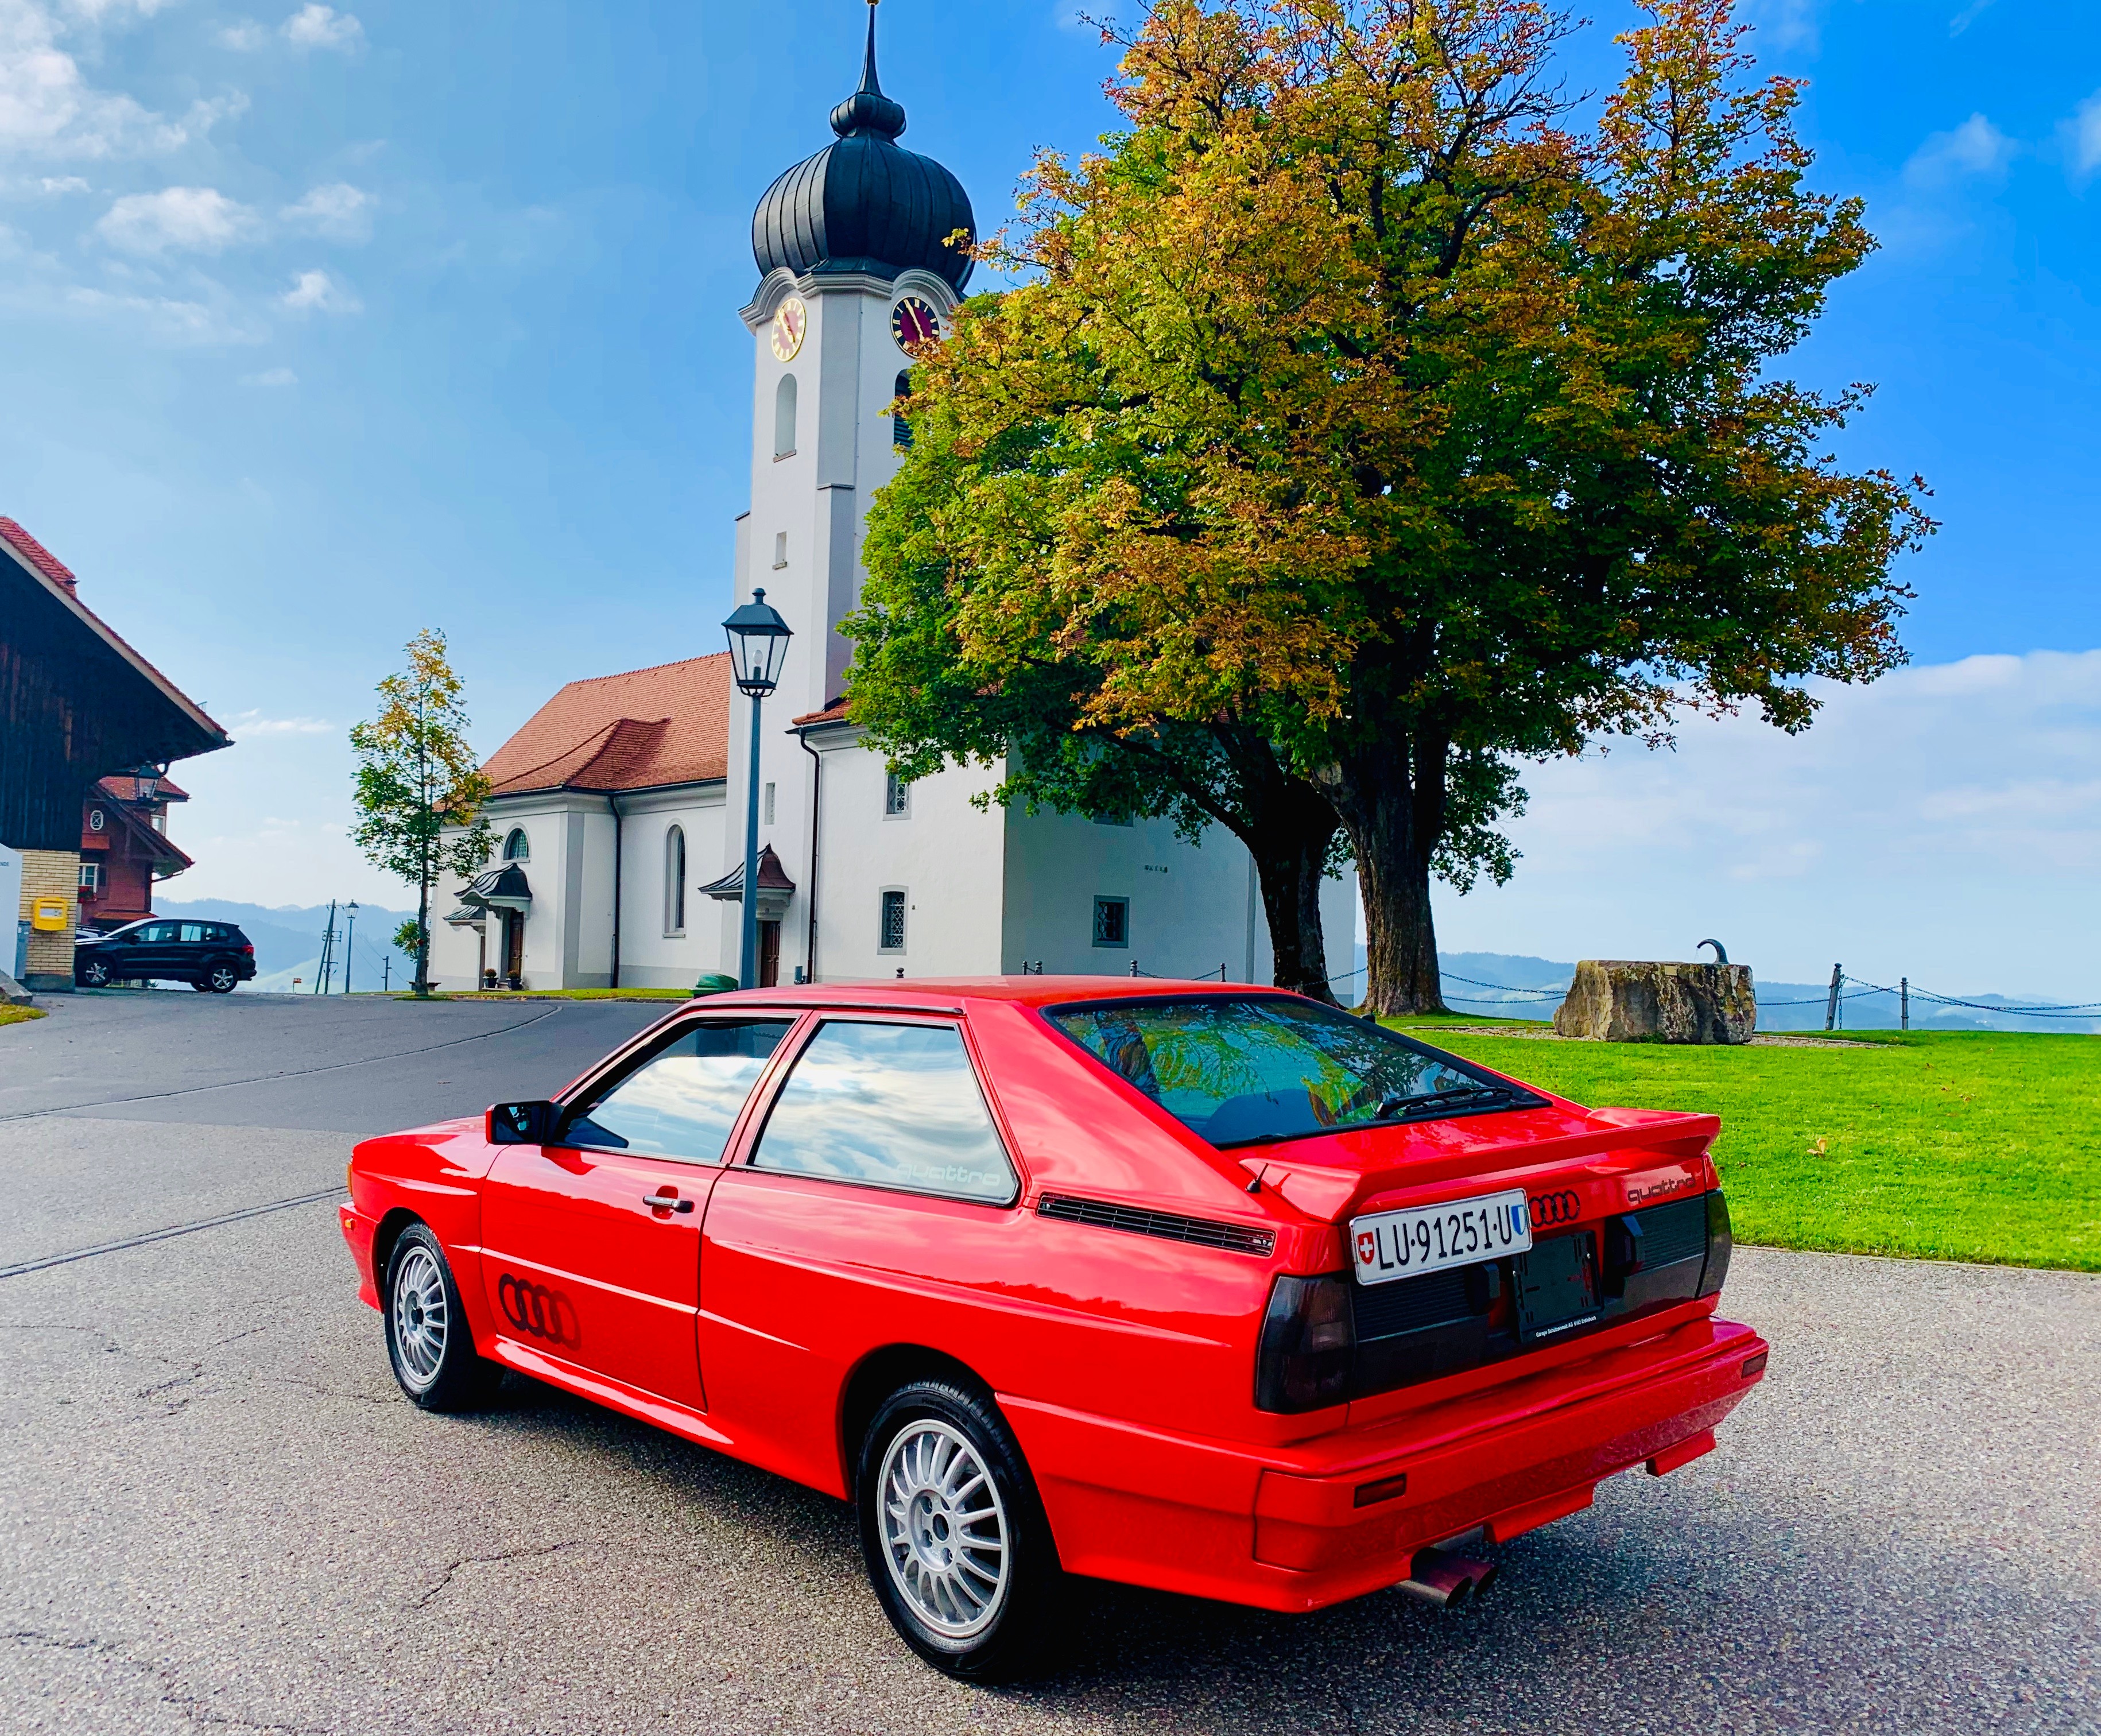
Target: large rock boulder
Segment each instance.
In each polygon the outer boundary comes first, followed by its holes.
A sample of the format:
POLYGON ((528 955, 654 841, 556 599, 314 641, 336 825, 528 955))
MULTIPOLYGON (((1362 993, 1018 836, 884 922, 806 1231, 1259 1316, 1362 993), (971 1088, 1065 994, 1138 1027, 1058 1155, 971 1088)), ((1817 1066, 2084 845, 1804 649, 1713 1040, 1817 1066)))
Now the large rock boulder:
POLYGON ((1570 990, 1555 1015, 1555 1031, 1564 1037, 1624 1042, 1652 1041, 1680 1043, 1747 1043, 1756 1027, 1757 1010, 1751 972, 1745 965, 1587 959, 1579 963, 1570 990))

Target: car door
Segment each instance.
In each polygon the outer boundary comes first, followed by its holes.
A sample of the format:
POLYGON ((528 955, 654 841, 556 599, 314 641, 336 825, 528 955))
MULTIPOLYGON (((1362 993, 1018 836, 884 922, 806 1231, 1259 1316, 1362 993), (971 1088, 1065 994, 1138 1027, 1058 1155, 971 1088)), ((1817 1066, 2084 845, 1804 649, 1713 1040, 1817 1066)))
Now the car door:
POLYGON ((175 939, 179 925, 169 921, 153 921, 130 930, 117 964, 113 967, 113 975, 126 979, 153 980, 175 974, 175 939))
POLYGON ((220 950, 210 943, 217 932, 210 926, 201 923, 187 922, 179 924, 174 952, 175 974, 192 980, 203 976, 211 958, 220 950))
POLYGON ((990 1366, 994 1354, 977 1344, 995 1318, 984 1300, 1029 1284, 1025 1215, 1014 1209, 1021 1184, 979 1080, 962 1026, 953 1020, 851 1013, 816 1019, 781 1074, 746 1159, 725 1170, 707 1204, 701 1261, 701 1356, 712 1424, 729 1436, 741 1456, 817 1486, 839 1490, 838 1396, 847 1375, 870 1349, 891 1343, 927 1344, 990 1366))
POLYGON ((503 1146, 482 1187, 483 1279, 502 1334, 526 1353, 578 1368, 695 1410, 705 1409, 696 1341, 701 1209, 749 1096, 794 1019, 777 1016, 688 1021, 564 1109, 556 1143, 503 1146))

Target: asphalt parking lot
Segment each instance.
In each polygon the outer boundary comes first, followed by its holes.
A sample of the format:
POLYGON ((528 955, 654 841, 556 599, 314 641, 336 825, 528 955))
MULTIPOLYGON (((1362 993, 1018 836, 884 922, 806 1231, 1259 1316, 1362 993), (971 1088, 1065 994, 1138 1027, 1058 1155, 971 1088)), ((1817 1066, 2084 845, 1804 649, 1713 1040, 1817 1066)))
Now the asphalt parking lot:
POLYGON ((962 1688, 918 1666, 892 1637, 863 1580, 850 1511, 842 1504, 519 1379, 488 1415, 429 1417, 399 1397, 326 1201, 356 1136, 552 1090, 664 1008, 626 1003, 400 1003, 163 994, 59 998, 48 1020, 0 1030, 0 1350, 4 1363, 0 1730, 29 1732, 1627 1732, 2094 1730, 2101 1727, 2101 1278, 1742 1250, 1725 1301, 1774 1343, 1771 1375, 1723 1429, 1721 1450, 1665 1479, 1617 1478, 1591 1510, 1499 1550, 1503 1580, 1478 1609, 1433 1612, 1390 1593, 1296 1620, 1105 1586, 1086 1588, 1070 1617, 1068 1670, 1021 1690, 962 1688), (153 1231, 294 1198, 308 1201, 153 1241, 153 1231))

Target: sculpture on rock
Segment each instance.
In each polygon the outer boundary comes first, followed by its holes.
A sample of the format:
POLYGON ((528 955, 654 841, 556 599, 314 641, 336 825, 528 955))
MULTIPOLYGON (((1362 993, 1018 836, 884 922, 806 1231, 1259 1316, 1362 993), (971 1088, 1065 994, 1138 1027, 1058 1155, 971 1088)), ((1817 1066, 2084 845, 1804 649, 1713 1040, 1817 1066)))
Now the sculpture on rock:
POLYGON ((1555 1030, 1563 1037, 1621 1042, 1652 1041, 1679 1043, 1747 1043, 1756 1027, 1757 1010, 1751 971, 1744 965, 1586 959, 1579 963, 1569 990, 1554 1016, 1555 1030))

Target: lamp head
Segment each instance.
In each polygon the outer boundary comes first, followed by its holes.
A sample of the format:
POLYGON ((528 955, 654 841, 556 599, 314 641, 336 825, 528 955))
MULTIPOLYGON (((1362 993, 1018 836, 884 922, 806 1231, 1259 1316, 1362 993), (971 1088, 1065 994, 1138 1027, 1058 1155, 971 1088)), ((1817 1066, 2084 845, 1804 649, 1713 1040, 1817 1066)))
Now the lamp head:
POLYGON ((755 590, 753 601, 736 609, 723 624, 729 641, 736 685, 747 696, 760 699, 771 694, 778 685, 788 641, 793 636, 784 618, 766 602, 763 588, 755 590))

